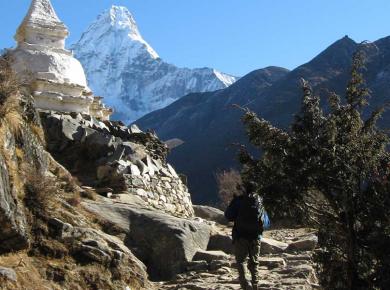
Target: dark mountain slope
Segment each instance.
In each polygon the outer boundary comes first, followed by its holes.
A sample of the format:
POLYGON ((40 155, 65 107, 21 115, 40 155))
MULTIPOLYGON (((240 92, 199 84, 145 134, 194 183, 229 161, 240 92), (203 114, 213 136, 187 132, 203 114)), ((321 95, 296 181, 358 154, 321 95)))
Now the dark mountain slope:
MULTIPOLYGON (((333 44, 311 61, 290 72, 283 69, 273 67, 253 72, 244 77, 229 88, 212 93, 198 94, 192 94, 185 97, 166 108, 148 115, 135 122, 144 128, 154 128, 163 139, 179 138, 185 141, 183 145, 175 149, 171 155, 171 160, 179 170, 187 174, 195 202, 212 202, 216 200, 215 192, 216 188, 213 174, 218 170, 225 169, 235 166, 235 149, 228 146, 232 143, 247 143, 240 120, 242 112, 232 108, 231 104, 237 104, 248 107, 276 125, 286 128, 299 108, 301 96, 300 79, 304 78, 310 82, 316 93, 325 96, 328 91, 334 91, 343 95, 348 80, 352 56, 359 45, 346 36, 333 44)), ((364 46, 367 53, 367 69, 365 73, 368 85, 372 91, 374 98, 370 100, 373 108, 387 101, 390 93, 390 38, 385 38, 364 46)), ((390 124, 390 117, 388 113, 381 121, 383 125, 390 124)))
POLYGON ((216 201, 214 174, 217 168, 228 168, 233 166, 235 151, 229 148, 230 144, 244 138, 244 133, 240 130, 240 111, 233 109, 232 104, 250 104, 254 97, 262 95, 262 91, 287 74, 288 70, 276 67, 270 67, 252 72, 227 89, 209 93, 191 94, 186 96, 164 109, 148 115, 136 122, 144 128, 154 128, 165 140, 177 137, 186 142, 179 147, 174 149, 170 156, 170 161, 189 177, 189 181, 195 202, 216 201))

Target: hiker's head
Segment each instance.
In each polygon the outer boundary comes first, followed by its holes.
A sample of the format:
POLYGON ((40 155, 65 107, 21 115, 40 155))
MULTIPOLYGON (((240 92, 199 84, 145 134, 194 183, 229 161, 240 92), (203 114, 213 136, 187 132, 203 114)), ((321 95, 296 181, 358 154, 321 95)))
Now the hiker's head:
POLYGON ((245 191, 245 190, 242 184, 237 184, 235 189, 236 189, 237 194, 238 196, 242 195, 245 191))
POLYGON ((257 187, 257 183, 252 181, 245 184, 245 194, 250 194, 256 191, 257 187))

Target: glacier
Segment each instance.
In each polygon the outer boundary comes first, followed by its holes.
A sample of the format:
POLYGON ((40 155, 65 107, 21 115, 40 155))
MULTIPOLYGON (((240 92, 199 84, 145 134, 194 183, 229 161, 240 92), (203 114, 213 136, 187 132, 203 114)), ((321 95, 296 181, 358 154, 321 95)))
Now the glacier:
POLYGON ((143 38, 133 16, 127 8, 115 5, 100 14, 82 35, 79 41, 71 46, 75 56, 82 64, 86 73, 89 85, 96 95, 104 97, 106 103, 115 109, 114 118, 127 122, 131 122, 138 119, 148 113, 165 107, 188 93, 213 91, 225 88, 234 83, 238 78, 211 68, 179 68, 162 60, 157 53, 143 38))

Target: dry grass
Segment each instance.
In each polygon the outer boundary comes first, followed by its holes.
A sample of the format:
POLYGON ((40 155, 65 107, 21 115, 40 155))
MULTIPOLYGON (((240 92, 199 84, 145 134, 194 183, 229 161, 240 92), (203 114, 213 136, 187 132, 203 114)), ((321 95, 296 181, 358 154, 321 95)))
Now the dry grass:
POLYGON ((72 176, 67 169, 60 164, 54 159, 52 155, 48 154, 49 162, 49 169, 51 173, 57 177, 61 184, 62 189, 66 192, 71 193, 79 193, 81 190, 80 185, 81 187, 81 184, 77 177, 72 176))
POLYGON ((8 267, 9 268, 14 269, 17 274, 17 283, 7 281, 2 284, 0 279, 0 289, 5 290, 25 289, 32 290, 41 290, 43 285, 47 286, 48 288, 58 290, 62 288, 55 284, 43 279, 38 267, 36 265, 35 259, 28 256, 27 252, 21 252, 17 253, 14 253, 0 257, 0 266, 8 267))
POLYGON ((10 63, 10 58, 7 56, 0 56, 0 123, 6 123, 10 129, 16 137, 20 134, 21 130, 21 125, 23 124, 23 120, 20 109, 20 84, 12 70, 10 63))
POLYGON ((5 100, 5 101, 0 108, 0 121, 5 123, 11 131, 15 137, 19 137, 21 133, 21 128, 24 122, 23 118, 20 111, 19 97, 13 96, 12 96, 5 100))
POLYGON ((30 124, 30 128, 33 133, 39 140, 41 144, 45 146, 46 145, 46 141, 44 132, 41 126, 36 125, 34 124, 30 124))
POLYGON ((22 149, 17 147, 16 149, 15 147, 15 154, 19 162, 22 162, 24 159, 24 151, 22 149))
MULTIPOLYGON (((11 61, 10 57, 5 55, 6 56, 0 56, 0 108, 4 106, 3 105, 6 101, 6 100, 12 96, 16 96, 19 94, 19 90, 20 84, 12 70, 10 62, 11 61)), ((1 114, 2 113, 0 109, 0 116, 1 114)))
MULTIPOLYGON (((112 274, 109 269, 96 264, 86 265, 79 265, 71 257, 67 256, 60 259, 52 258, 45 256, 32 256, 25 251, 17 253, 13 253, 5 256, 0 256, 0 266, 14 269, 17 274, 17 282, 2 281, 0 278, 0 290, 37 290, 48 289, 59 290, 68 289, 75 290, 98 289, 125 289, 119 285, 123 283, 116 283, 115 279, 112 279, 112 274)), ((116 278, 123 281, 134 290, 138 290, 145 289, 150 290, 154 289, 148 285, 147 288, 141 287, 139 282, 133 278, 135 273, 127 272, 125 276, 116 278)), ((53 241, 45 241, 51 243, 53 241)))
POLYGON ((218 187, 218 193, 220 200, 219 207, 224 210, 228 206, 234 195, 238 195, 243 194, 239 187, 242 187, 242 182, 240 174, 237 170, 232 169, 227 171, 223 171, 216 174, 216 178, 218 187))

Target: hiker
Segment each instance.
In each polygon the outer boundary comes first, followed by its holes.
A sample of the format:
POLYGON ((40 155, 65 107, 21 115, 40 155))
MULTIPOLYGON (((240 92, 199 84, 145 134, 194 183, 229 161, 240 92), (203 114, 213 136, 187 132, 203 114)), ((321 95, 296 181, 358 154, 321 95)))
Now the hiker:
POLYGON ((261 245, 261 239, 265 224, 269 226, 269 221, 263 206, 262 198, 255 192, 256 188, 256 183, 251 182, 251 183, 246 184, 242 195, 238 196, 235 196, 225 211, 225 217, 230 221, 234 221, 234 224, 232 234, 234 249, 239 275, 239 279, 242 289, 247 290, 249 289, 258 290, 258 263, 261 245), (245 260, 249 257, 248 268, 252 277, 252 285, 247 281, 246 276, 247 269, 245 260))

